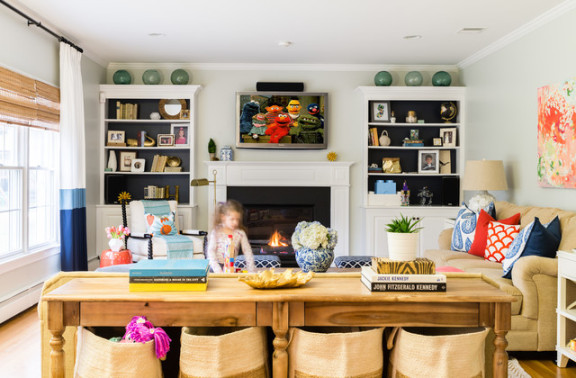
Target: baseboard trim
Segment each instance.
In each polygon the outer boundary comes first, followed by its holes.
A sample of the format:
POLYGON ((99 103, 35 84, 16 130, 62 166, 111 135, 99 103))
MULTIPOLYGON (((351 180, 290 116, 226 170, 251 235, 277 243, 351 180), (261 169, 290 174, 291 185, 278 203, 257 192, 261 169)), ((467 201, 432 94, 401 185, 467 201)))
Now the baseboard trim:
POLYGON ((24 291, 1 303, 0 304, 0 324, 26 310, 31 307, 37 304, 41 295, 43 284, 43 282, 24 291))

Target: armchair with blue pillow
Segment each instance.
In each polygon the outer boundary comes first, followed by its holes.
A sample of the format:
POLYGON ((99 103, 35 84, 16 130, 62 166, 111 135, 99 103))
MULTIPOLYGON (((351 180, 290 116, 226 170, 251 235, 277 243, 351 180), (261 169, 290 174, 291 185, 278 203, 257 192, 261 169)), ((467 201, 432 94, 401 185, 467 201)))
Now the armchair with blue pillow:
POLYGON ((437 266, 447 266, 473 273, 481 273, 496 286, 515 297, 516 301, 512 303, 512 318, 511 329, 507 336, 509 351, 554 351, 556 342, 556 329, 557 283, 558 265, 556 255, 557 250, 570 251, 576 247, 576 213, 554 208, 527 206, 520 206, 507 202, 495 202, 495 215, 489 216, 477 214, 466 208, 461 208, 454 229, 446 229, 439 235, 439 249, 425 251, 424 256, 434 261, 437 266), (478 244, 484 249, 484 255, 478 253, 478 244), (514 225, 519 215, 520 225, 514 225))

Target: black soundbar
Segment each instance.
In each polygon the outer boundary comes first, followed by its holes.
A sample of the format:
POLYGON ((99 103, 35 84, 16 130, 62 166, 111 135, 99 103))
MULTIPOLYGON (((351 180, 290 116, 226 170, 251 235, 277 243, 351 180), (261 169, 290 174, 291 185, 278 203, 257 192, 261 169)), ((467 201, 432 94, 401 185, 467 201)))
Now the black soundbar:
POLYGON ((285 92, 304 92, 304 82, 256 82, 256 91, 272 92, 276 91, 285 92))

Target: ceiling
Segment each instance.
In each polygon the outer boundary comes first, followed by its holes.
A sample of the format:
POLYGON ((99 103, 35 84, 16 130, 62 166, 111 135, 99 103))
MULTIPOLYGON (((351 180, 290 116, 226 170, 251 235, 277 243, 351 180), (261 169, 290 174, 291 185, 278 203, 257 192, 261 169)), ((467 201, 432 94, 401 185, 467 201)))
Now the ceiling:
POLYGON ((267 0, 110 0, 88 1, 50 0, 8 0, 8 2, 82 47, 89 56, 104 64, 113 62, 232 63, 356 64, 409 65, 455 65, 502 39, 518 29, 537 22, 543 14, 554 14, 574 0, 357 0, 353 1, 333 0, 291 0, 287 1, 267 0), (486 28, 480 33, 458 33, 464 28, 486 28), (420 35, 421 39, 403 39, 410 35, 420 35), (278 46, 283 41, 293 43, 288 47, 278 46))

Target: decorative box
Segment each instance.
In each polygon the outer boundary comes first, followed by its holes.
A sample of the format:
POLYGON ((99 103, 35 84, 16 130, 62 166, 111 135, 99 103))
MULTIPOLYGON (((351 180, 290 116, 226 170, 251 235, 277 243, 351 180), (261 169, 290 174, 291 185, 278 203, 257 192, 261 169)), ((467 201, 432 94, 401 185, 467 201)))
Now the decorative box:
POLYGON ((372 268, 379 274, 435 274, 435 264, 432 260, 425 258, 416 258, 415 260, 407 261, 396 261, 381 257, 372 257, 372 268))
POLYGON ((373 192, 369 192, 368 197, 368 206, 401 206, 401 196, 398 194, 376 194, 373 192))
POLYGON ((395 181, 391 180, 376 180, 375 185, 375 194, 396 194, 396 185, 395 181))

